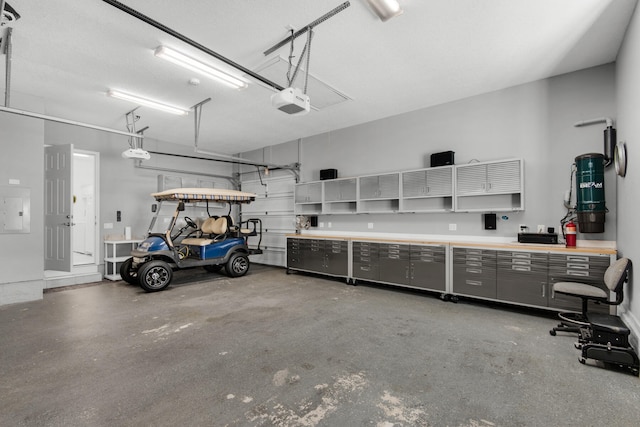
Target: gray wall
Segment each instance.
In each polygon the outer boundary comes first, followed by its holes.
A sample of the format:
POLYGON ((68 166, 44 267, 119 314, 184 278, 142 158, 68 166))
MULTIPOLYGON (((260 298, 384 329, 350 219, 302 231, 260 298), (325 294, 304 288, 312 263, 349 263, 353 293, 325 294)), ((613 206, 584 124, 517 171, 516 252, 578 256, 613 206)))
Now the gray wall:
MULTIPOLYGON (((10 114, 0 113, 0 147, 3 153, 0 157, 0 186, 9 186, 9 180, 19 180, 20 184, 14 186, 30 189, 30 205, 31 209, 30 226, 30 234, 0 234, 0 305, 42 298, 44 259, 43 227, 44 150, 43 146, 44 130, 42 121, 10 114)), ((37 98, 12 93, 12 107, 42 112, 43 105, 37 98)))
MULTIPOLYGON (((640 139, 640 81, 638 77, 640 73, 640 10, 636 8, 617 62, 617 82, 618 122, 618 140, 627 142, 628 170, 626 178, 618 178, 618 248, 621 255, 629 258, 635 263, 637 272, 640 265, 640 236, 637 217, 640 206, 639 192, 640 184, 640 174, 638 170, 640 163, 640 149, 638 148, 640 139)), ((632 327, 637 336, 640 335, 640 290, 633 289, 639 284, 635 273, 626 289, 624 307, 628 310, 623 317, 626 323, 632 327)))
MULTIPOLYGON (((341 177, 345 177, 426 167, 431 153, 449 150, 455 151, 456 165, 476 160, 483 161, 522 157, 525 164, 525 212, 499 213, 507 216, 509 220, 500 220, 496 231, 484 231, 481 213, 411 214, 324 215, 318 220, 325 223, 325 231, 387 232, 425 234, 515 237, 519 224, 526 224, 534 231, 538 223, 559 228, 559 220, 567 213, 562 202, 565 191, 569 188, 570 168, 576 155, 603 151, 603 125, 575 128, 574 122, 605 116, 616 118, 615 87, 615 65, 610 64, 518 86, 304 139, 299 152, 302 165, 301 182, 318 180, 320 169, 337 168, 341 177), (457 223, 457 231, 449 232, 449 223, 457 223), (374 230, 367 229, 367 223, 374 223, 374 230), (326 229, 329 221, 332 226, 331 230, 326 229)), ((610 167, 605 174, 608 213, 605 234, 579 235, 581 239, 616 240, 616 187, 615 174, 610 167)), ((287 163, 297 156, 297 142, 291 142, 262 152, 273 163, 287 163)), ((251 152, 250 157, 260 157, 261 152, 251 152)))

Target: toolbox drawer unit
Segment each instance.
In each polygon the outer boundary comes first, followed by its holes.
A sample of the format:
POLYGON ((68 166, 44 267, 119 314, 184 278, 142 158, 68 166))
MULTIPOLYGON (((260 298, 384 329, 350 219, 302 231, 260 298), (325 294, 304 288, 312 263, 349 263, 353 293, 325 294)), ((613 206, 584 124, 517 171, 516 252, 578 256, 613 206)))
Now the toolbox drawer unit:
MULTIPOLYGON (((610 258, 607 256, 572 254, 556 254, 550 253, 549 258, 548 278, 551 291, 553 284, 559 282, 579 282, 597 286, 609 293, 608 289, 604 283, 604 274, 610 263, 610 258)), ((581 299, 551 292, 549 299, 549 307, 564 310, 581 311, 581 299)), ((588 309, 589 311, 605 313, 609 313, 609 306, 590 302, 588 309)))
POLYGON ((496 262, 497 258, 495 250, 489 250, 474 248, 455 247, 453 250, 453 293, 494 299, 497 297, 496 284, 496 262))
POLYGON ((371 242, 354 241, 352 245, 353 255, 353 278, 370 281, 380 281, 379 270, 379 243, 371 242))
POLYGON ((498 251, 497 256, 497 300, 512 302, 543 307, 547 307, 550 293, 548 287, 548 253, 509 251, 498 251))

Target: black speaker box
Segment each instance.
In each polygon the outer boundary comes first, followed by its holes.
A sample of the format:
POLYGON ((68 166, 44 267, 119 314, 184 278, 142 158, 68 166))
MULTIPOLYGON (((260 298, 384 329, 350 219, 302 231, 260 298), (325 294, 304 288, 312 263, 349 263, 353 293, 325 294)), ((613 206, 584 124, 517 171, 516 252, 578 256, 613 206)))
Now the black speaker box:
POLYGON ((443 166, 448 165, 454 165, 454 157, 455 153, 452 151, 444 151, 446 152, 435 153, 431 155, 430 159, 431 167, 443 166))
POLYGON ((496 214, 492 213, 488 213, 490 214, 484 214, 484 228, 487 230, 494 230, 496 229, 497 221, 496 214))
POLYGON ((324 170, 320 170, 320 180, 336 179, 338 177, 338 173, 337 169, 322 169, 324 170))

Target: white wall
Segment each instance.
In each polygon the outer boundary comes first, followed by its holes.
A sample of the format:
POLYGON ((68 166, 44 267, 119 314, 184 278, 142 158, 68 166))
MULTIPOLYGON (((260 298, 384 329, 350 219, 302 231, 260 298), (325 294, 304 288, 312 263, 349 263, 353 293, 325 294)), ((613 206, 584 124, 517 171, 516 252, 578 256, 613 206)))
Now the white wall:
MULTIPOLYGON (((103 239, 105 235, 124 236, 124 227, 132 226, 132 237, 141 239, 146 235, 152 216, 151 205, 157 202, 149 195, 157 190, 157 175, 162 174, 185 177, 194 180, 200 174, 232 176, 232 164, 183 158, 171 157, 152 154, 151 159, 142 163, 146 166, 178 170, 176 172, 151 170, 136 168, 134 160, 122 158, 121 153, 129 147, 128 137, 72 126, 49 122, 45 126, 45 143, 53 145, 67 144, 72 143, 76 149, 100 152, 100 238, 103 239), (105 229, 104 224, 113 224, 113 229, 105 229), (121 221, 117 222, 117 211, 121 211, 121 221), (193 173, 182 173, 178 171, 185 171, 193 173)), ((144 148, 151 151, 175 153, 198 158, 192 146, 171 144, 151 139, 145 139, 144 148)), ((226 186, 231 184, 223 178, 207 178, 226 186)), ((98 257, 101 263, 103 254, 98 257)), ((195 216, 188 212, 184 212, 188 215, 195 216)))
MULTIPOLYGON (((640 98, 640 32, 640 9, 636 8, 629 27, 617 61, 617 100, 619 113, 618 118, 618 140, 627 142, 628 170, 625 178, 618 178, 618 247, 620 255, 629 258, 635 263, 636 272, 640 266, 640 235, 637 217, 640 207, 640 173, 638 169, 640 165, 640 98)), ((636 336, 640 336, 640 290, 634 289, 640 282, 634 278, 638 274, 633 274, 630 282, 626 289, 624 306, 628 311, 623 315, 623 319, 634 331, 636 336)))
MULTIPOLYGON (((43 224, 44 202, 43 198, 44 178, 44 170, 43 125, 42 121, 0 112, 0 148, 3 153, 0 157, 0 186, 9 186, 9 180, 18 180, 19 184, 14 187, 29 188, 31 213, 30 220, 30 232, 26 234, 0 234, 0 305, 38 299, 42 298, 44 261, 43 224)), ((44 107, 39 99, 12 92, 12 107, 41 112, 44 107)))
MULTIPOLYGON (((481 161, 520 157, 525 159, 525 212, 499 213, 507 216, 509 220, 500 220, 496 231, 484 231, 481 213, 342 215, 320 216, 319 221, 332 224, 332 231, 353 231, 368 232, 367 223, 374 223, 374 232, 515 237, 519 224, 527 224, 534 231, 538 223, 559 228, 559 222, 566 212, 562 202, 565 190, 569 188, 570 168, 576 155, 592 152, 603 152, 603 125, 575 128, 574 122, 605 116, 616 117, 614 64, 606 65, 514 87, 304 139, 301 144, 302 182, 318 180, 320 169, 337 168, 340 177, 344 177, 418 168, 428 166, 430 153, 454 150, 456 164, 465 164, 475 159, 481 161), (457 232, 448 232, 448 223, 457 223, 457 232)), ((580 239, 616 240, 616 195, 614 173, 611 167, 605 175, 608 215, 604 234, 579 235, 580 239)), ((282 145, 289 150, 275 149, 266 151, 271 162, 288 164, 297 145, 292 143, 282 145)))

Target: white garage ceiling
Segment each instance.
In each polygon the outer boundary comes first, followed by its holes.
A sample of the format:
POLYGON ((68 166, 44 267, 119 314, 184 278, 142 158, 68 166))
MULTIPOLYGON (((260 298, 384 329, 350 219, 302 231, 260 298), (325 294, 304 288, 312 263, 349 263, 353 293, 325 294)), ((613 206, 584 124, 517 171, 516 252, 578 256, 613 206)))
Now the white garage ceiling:
MULTIPOLYGON (((120 89, 189 108, 209 97, 213 99, 203 107, 200 135, 200 148, 231 154, 301 138, 552 76, 614 61, 637 0, 398 0, 405 13, 384 23, 371 12, 365 0, 350 0, 350 6, 316 27, 311 47, 310 74, 317 80, 308 87, 312 103, 323 107, 304 116, 290 116, 271 107, 270 97, 274 90, 248 76, 249 88, 233 90, 155 57, 152 51, 164 44, 211 63, 221 63, 207 54, 100 0, 7 0, 22 17, 12 24, 11 94, 29 94, 43 98, 47 115, 125 130, 125 114, 136 105, 105 96, 108 89, 120 89), (318 81, 325 85, 313 100, 318 81), (195 87, 188 82, 197 76, 201 83, 195 87), (326 101, 337 94, 340 102, 326 101)), ((284 67, 270 66, 289 55, 289 44, 266 57, 263 52, 288 35, 287 25, 298 30, 342 4, 346 0, 153 0, 126 0, 121 3, 149 17, 246 68, 285 85, 284 67)), ((182 118, 142 107, 135 112, 141 117, 137 128, 148 126, 146 137, 192 146, 194 138, 194 114, 182 118)), ((296 62, 307 37, 303 35, 295 41, 296 62)), ((5 68, 3 59, 1 73, 4 87, 5 68)), ((294 86, 303 87, 302 76, 294 86)), ((21 109, 17 100, 9 106, 21 109)))

